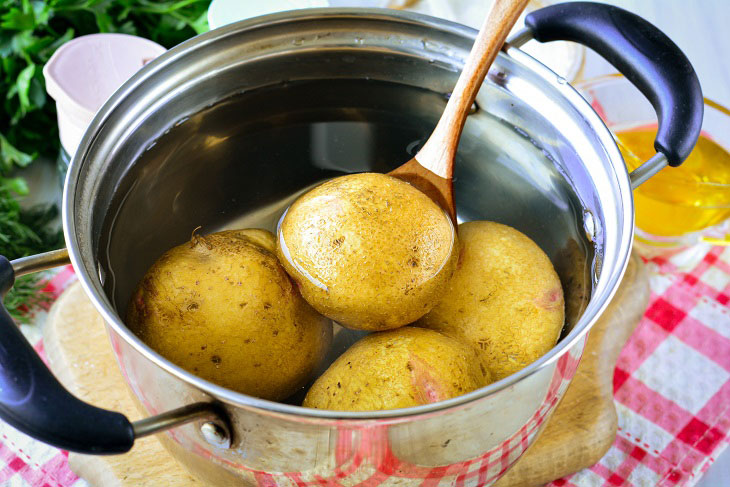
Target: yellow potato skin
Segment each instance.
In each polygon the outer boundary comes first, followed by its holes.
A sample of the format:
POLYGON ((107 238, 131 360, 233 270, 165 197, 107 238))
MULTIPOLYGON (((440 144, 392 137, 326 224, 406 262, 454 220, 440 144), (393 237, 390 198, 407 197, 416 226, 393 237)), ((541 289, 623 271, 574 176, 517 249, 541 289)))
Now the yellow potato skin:
POLYGON ((206 236, 193 236, 191 241, 169 250, 158 259, 143 277, 128 307, 127 324, 144 342, 169 360, 200 377, 232 390, 270 400, 284 399, 306 384, 332 341, 332 323, 313 309, 304 301, 275 256, 275 236, 269 232, 256 229, 219 232, 206 236))
POLYGON ((493 379, 498 380, 518 371, 550 350, 556 343, 564 323, 564 300, 561 282, 546 254, 528 237, 511 227, 489 221, 473 221, 459 225, 459 236, 462 246, 461 261, 439 304, 418 321, 417 325, 439 331, 447 335, 464 340, 478 348, 486 360, 493 379))
POLYGON ((412 327, 404 327, 400 329, 370 334, 358 341, 336 360, 312 386, 304 399, 303 407, 344 411, 368 411, 411 407, 440 401, 461 395, 486 385, 490 382, 490 375, 478 353, 473 347, 434 331, 412 327))
POLYGON ((454 272, 458 258, 458 244, 454 227, 445 212, 423 193, 405 182, 383 174, 363 173, 335 178, 315 188, 295 201, 282 220, 278 231, 277 254, 287 271, 299 285, 303 296, 317 311, 349 328, 373 331, 393 329, 413 322, 431 309, 454 272))

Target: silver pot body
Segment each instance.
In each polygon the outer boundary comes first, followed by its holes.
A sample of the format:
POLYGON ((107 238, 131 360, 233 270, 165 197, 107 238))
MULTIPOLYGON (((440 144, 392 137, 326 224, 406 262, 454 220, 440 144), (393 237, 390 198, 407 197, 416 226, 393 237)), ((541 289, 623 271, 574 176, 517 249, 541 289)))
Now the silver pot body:
MULTIPOLYGON (((406 159, 435 125, 476 33, 471 28, 414 14, 368 10, 315 10, 279 14, 223 27, 178 46, 144 68, 114 95, 93 121, 71 165, 64 195, 64 225, 70 256, 83 286, 105 319, 118 364, 140 405, 150 416, 202 400, 218 403, 231 434, 231 445, 212 441, 195 422, 162 434, 165 445, 188 470, 209 484, 317 485, 422 485, 425 478, 434 484, 489 485, 507 470, 533 441, 572 379, 590 329, 611 299, 625 270, 633 236, 633 204, 629 177, 610 132, 579 94, 554 73, 515 47, 500 54, 489 73, 463 135, 455 172, 455 195, 460 219, 489 219, 512 225, 534 239, 550 256, 563 282, 567 305, 566 330, 554 349, 524 370, 484 388, 444 402, 401 410, 353 413, 314 410, 249 397, 211 384, 172 364, 142 343, 123 323, 126 304, 141 275, 162 252, 187 240, 193 228, 203 224, 205 232, 233 226, 273 226, 295 193, 340 173, 368 170, 385 172, 406 159)), ((357 337, 341 329, 332 356, 339 354, 357 337)))

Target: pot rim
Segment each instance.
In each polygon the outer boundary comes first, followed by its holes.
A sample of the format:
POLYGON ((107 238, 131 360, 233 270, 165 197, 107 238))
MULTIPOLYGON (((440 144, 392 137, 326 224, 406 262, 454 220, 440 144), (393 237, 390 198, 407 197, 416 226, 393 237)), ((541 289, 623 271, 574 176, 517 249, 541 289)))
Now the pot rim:
POLYGON ((114 332, 144 357, 175 377, 225 403, 236 407, 257 409, 262 413, 279 414, 314 420, 355 420, 396 419, 435 413, 458 407, 489 396, 511 386, 555 362, 581 340, 601 315, 612 299, 627 267, 633 240, 634 224, 633 199, 629 177, 619 150, 610 131, 598 115, 573 87, 544 65, 516 47, 509 47, 500 52, 498 56, 507 56, 532 71, 568 100, 595 131, 604 148, 611 163, 622 205, 624 228, 617 229, 620 233, 615 267, 609 272, 604 268, 594 289, 606 288, 604 299, 600 302, 593 295, 580 319, 569 333, 547 353, 523 369, 503 379, 463 395, 443 401, 415 407, 376 411, 353 412, 313 409, 266 400, 233 391, 200 378, 172 363, 150 348, 126 327, 103 291, 95 282, 94 270, 84 267, 75 223, 74 208, 78 180, 86 155, 93 143, 100 128, 120 102, 129 94, 141 86, 150 74, 160 71, 186 53, 240 30, 254 30, 262 26, 326 17, 358 18, 367 17, 440 29, 473 40, 478 32, 471 27, 417 13, 382 9, 340 8, 317 8, 276 13, 234 23, 195 37, 173 48, 148 64, 120 87, 98 112, 87 129, 67 173, 63 194, 62 215, 64 232, 71 262, 86 293, 102 316, 109 332, 114 332))

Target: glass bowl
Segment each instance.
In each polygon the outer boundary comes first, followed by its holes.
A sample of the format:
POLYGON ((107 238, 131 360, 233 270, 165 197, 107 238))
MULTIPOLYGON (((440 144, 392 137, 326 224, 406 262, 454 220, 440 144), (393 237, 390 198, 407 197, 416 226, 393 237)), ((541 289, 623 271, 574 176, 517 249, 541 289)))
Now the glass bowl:
MULTIPOLYGON (((701 241, 730 246, 730 110, 711 100, 705 99, 704 116, 701 137, 688 159, 678 168, 666 167, 634 191, 636 211, 636 247, 646 257, 675 253, 701 241)), ((602 118, 614 135, 629 170, 633 170, 655 153, 653 145, 657 122, 653 108, 640 92, 621 75, 616 74, 579 82, 576 87, 602 118)))

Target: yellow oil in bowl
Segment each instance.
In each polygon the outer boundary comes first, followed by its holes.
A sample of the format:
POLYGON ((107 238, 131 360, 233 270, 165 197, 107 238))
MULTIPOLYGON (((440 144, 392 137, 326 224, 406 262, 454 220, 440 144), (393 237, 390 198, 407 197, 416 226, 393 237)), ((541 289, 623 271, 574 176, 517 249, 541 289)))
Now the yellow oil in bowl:
MULTIPOLYGON (((637 227, 647 233, 664 237, 683 235, 701 230, 718 224, 730 217, 730 153, 716 142, 703 133, 694 149, 687 160, 677 168, 667 167, 636 189, 634 195, 637 227)), ((653 147, 657 127, 643 127, 616 133, 617 141, 629 170, 633 170, 656 153, 653 147)))

